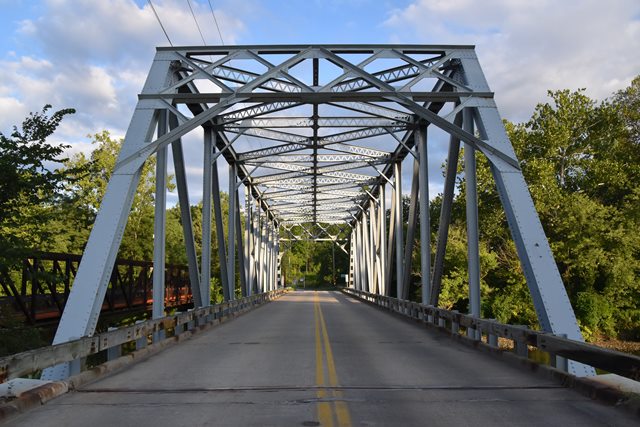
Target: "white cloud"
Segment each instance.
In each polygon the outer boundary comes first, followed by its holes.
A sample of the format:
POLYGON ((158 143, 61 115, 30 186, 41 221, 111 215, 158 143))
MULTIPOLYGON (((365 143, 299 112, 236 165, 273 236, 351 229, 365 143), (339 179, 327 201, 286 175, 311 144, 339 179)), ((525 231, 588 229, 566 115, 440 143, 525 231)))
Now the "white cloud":
POLYGON ((12 125, 21 123, 28 113, 28 109, 21 101, 14 97, 6 97, 0 96, 0 124, 2 124, 0 131, 6 135, 10 135, 12 131, 12 125))
POLYGON ((470 0, 418 0, 405 8, 392 11, 384 26, 394 31, 393 39, 397 42, 415 42, 439 44, 475 44, 482 65, 490 85, 496 93, 496 100, 504 116, 513 120, 524 120, 529 117, 535 104, 545 100, 547 89, 579 88, 586 87, 589 95, 601 99, 626 86, 640 70, 640 35, 640 3, 636 0, 622 0, 614 2, 604 2, 597 0, 572 0, 558 1, 488 0, 481 2, 470 0))
MULTIPOLYGON (((150 7, 147 3, 141 8, 131 0, 94 1, 90 0, 47 0, 45 4, 45 13, 36 19, 23 21, 20 31, 23 35, 35 38, 41 42, 47 54, 53 57, 74 62, 94 61, 98 63, 124 63, 131 62, 147 66, 153 56, 155 46, 168 44, 166 39, 150 7)), ((202 41, 185 2, 155 0, 154 5, 174 45, 201 45, 202 41)), ((208 5, 192 2, 201 29, 208 44, 214 44, 219 40, 208 5)), ((229 43, 234 43, 237 33, 244 29, 241 21, 218 10, 216 12, 229 43)))
MULTIPOLYGON (((44 0, 39 16, 21 22, 17 33, 12 35, 23 44, 32 46, 37 54, 24 55, 19 52, 5 52, 4 59, 0 61, 0 131, 10 133, 13 125, 19 125, 30 111, 40 111, 45 104, 53 104, 53 110, 64 108, 76 108, 76 114, 66 117, 51 139, 53 143, 71 143, 69 154, 93 149, 87 136, 107 128, 116 138, 125 134, 139 93, 143 85, 157 46, 166 46, 168 43, 148 3, 140 7, 132 0, 93 1, 89 0, 44 0)), ((154 0, 154 5, 174 45, 201 45, 202 41, 187 5, 184 1, 170 0, 154 0)), ((219 38, 207 2, 192 2, 199 25, 208 44, 219 44, 219 38)), ((238 34, 244 30, 242 21, 221 10, 215 10, 226 43, 235 43, 238 34)), ((185 158, 198 160, 201 156, 201 145, 185 143, 185 158)), ((188 179, 196 189, 201 185, 201 171, 188 175, 188 179)), ((202 191, 193 191, 195 196, 202 191)))

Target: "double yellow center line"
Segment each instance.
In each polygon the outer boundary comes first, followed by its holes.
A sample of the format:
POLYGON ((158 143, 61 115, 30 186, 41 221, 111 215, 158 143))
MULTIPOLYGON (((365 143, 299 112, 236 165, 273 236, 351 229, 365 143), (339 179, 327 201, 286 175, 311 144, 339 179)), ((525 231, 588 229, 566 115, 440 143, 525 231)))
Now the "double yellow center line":
POLYGON ((351 419, 348 408, 343 399, 343 392, 334 388, 339 386, 333 355, 329 341, 327 329, 317 293, 316 291, 314 298, 315 338, 316 360, 316 384, 320 387, 327 386, 327 380, 325 377, 325 368, 324 357, 326 354, 326 368, 328 379, 328 384, 331 388, 331 398, 329 398, 329 390, 321 388, 318 389, 317 394, 318 401, 317 406, 318 418, 321 425, 327 427, 332 427, 336 424, 334 422, 337 418, 337 425, 341 427, 351 427, 351 419))

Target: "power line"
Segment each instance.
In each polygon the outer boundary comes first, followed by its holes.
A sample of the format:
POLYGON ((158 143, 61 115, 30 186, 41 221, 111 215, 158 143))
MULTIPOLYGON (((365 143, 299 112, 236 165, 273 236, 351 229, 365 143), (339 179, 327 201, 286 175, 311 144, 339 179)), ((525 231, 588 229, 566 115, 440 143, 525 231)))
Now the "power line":
POLYGON ((203 34, 201 30, 197 20, 193 9, 191 4, 190 0, 187 0, 188 5, 195 23, 204 45, 206 46, 207 44, 203 36, 203 34))
POLYGON ((171 46, 173 47, 173 43, 172 43, 166 30, 160 19, 160 18, 151 0, 148 0, 149 5, 151 6, 152 10, 168 41, 171 46))
POLYGON ((214 10, 212 4, 211 0, 208 0, 208 1, 213 18, 222 44, 223 45, 225 44, 222 36, 220 28, 218 24, 214 10))

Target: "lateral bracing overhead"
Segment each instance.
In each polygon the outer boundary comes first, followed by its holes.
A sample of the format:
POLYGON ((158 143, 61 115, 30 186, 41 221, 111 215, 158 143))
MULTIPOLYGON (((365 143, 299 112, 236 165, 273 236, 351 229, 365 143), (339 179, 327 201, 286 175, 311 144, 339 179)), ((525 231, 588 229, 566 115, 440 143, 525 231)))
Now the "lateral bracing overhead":
MULTIPOLYGON (((93 334, 144 162, 154 154, 157 158, 157 176, 154 254, 154 318, 163 316, 164 215, 167 151, 171 146, 193 296, 196 307, 210 305, 211 232, 215 226, 224 299, 279 288, 280 242, 309 239, 331 241, 350 256, 349 286, 371 292, 408 298, 412 250, 420 217, 422 304, 438 304, 460 145, 464 144, 467 214, 470 314, 480 317, 477 198, 475 191, 475 156, 482 155, 488 159, 543 331, 583 339, 517 159, 472 46, 420 45, 288 45, 284 46, 207 46, 158 48, 131 121, 53 343, 57 344, 93 334), (203 247, 199 264, 196 254, 183 153, 188 147, 181 139, 198 128, 203 128, 203 247), (428 154, 430 127, 450 134, 448 161, 438 233, 432 243, 429 229, 428 154), (229 206, 226 236, 223 228, 218 165, 223 159, 228 164, 229 206), (411 171, 411 202, 406 234, 402 208, 403 170, 411 171)), ((43 378, 60 380, 73 372, 73 365, 60 365, 44 371, 43 378)), ((593 369, 571 361, 569 370, 576 375, 592 375, 593 369)))

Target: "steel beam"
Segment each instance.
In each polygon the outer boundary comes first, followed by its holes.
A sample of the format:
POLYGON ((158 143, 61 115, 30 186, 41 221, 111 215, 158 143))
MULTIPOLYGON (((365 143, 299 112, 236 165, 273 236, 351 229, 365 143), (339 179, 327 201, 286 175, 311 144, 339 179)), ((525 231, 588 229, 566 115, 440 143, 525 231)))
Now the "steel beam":
POLYGON ((409 214, 407 226, 407 234, 404 252, 403 281, 402 299, 409 299, 409 290, 411 282, 412 264, 412 256, 415 239, 415 234, 418 216, 418 199, 419 177, 419 170, 420 168, 418 159, 414 159, 413 166, 413 170, 411 190, 409 214))
POLYGON ((386 210, 386 186, 383 182, 379 188, 379 213, 378 217, 379 221, 379 233, 380 237, 379 246, 380 273, 379 286, 379 293, 382 295, 388 295, 387 286, 387 264, 388 260, 387 237, 386 210))
POLYGON ((243 242, 243 234, 241 226, 240 203, 238 191, 237 188, 234 193, 235 201, 236 234, 237 244, 238 262, 240 281, 241 293, 242 297, 248 296, 249 292, 247 289, 247 278, 245 270, 245 254, 243 242))
MULTIPOLYGON (((450 139, 445 175, 445 180, 439 219, 438 232, 431 287, 430 302, 431 305, 438 306, 439 297, 441 288, 445 256, 454 195, 455 185, 460 147, 460 141, 453 134, 450 139)), ((457 114, 454 124, 462 125, 462 114, 457 114)))
MULTIPOLYGON (((165 290, 165 258, 166 216, 167 166, 167 148, 165 146, 156 153, 156 170, 154 218, 154 226, 153 279, 153 294, 152 317, 154 319, 160 318, 165 316, 164 308, 165 290)), ((167 126, 167 110, 159 112, 158 125, 158 137, 162 136, 166 132, 167 126)))
MULTIPOLYGON (((224 238, 224 229, 222 217, 222 212, 220 196, 219 176, 218 175, 217 161, 214 161, 212 165, 211 177, 212 179, 212 192, 214 209, 214 213, 218 251, 220 270, 220 281, 223 292, 223 298, 227 302, 230 298, 228 283, 229 281, 227 269, 227 257, 226 244, 224 238)), ((212 149, 215 150, 215 145, 212 145, 212 149)))
POLYGON ((228 225, 228 229, 227 238, 228 242, 227 261, 227 268, 229 300, 235 300, 235 289, 236 249, 235 228, 237 223, 236 216, 236 190, 237 168, 236 163, 231 163, 229 166, 229 194, 228 225))
MULTIPOLYGON (((582 335, 579 328, 565 288, 554 260, 550 247, 523 176, 521 170, 492 152, 487 150, 486 154, 492 165, 491 169, 527 281, 542 330, 557 334, 565 334, 571 339, 582 341, 582 335)), ((473 109, 480 136, 498 152, 505 153, 513 153, 513 149, 507 135, 495 105, 489 105, 485 107, 473 109)), ((467 83, 473 90, 482 90, 489 87, 474 52, 470 52, 461 59, 467 83)), ((595 376, 595 369, 570 360, 569 371, 576 376, 595 376)))
POLYGON ((423 304, 428 304, 431 292, 430 282, 431 280, 431 264, 430 259, 431 255, 429 197, 428 178, 428 158, 427 127, 421 126, 419 130, 414 133, 419 153, 419 181, 420 237, 421 269, 421 292, 422 296, 421 300, 423 304))
POLYGON ((204 149, 203 162, 203 189, 202 212, 202 238, 201 261, 201 288, 202 302, 203 306, 208 306, 211 302, 210 288, 211 278, 211 261, 212 209, 212 170, 213 164, 212 160, 214 147, 216 146, 216 136, 214 130, 210 127, 204 128, 204 136, 203 145, 204 149))
MULTIPOLYGON (((468 266, 469 294, 469 314, 476 317, 480 317, 480 276, 479 243, 478 208, 475 149, 471 146, 465 143, 464 152, 464 160, 467 234, 468 266)), ((463 122, 464 130, 470 133, 474 133, 474 127, 472 113, 468 108, 463 111, 463 122)), ((475 339, 477 338, 475 329, 469 328, 468 335, 475 339)))
MULTIPOLYGON (((202 301, 200 279, 200 270, 198 265, 192 221, 185 168, 181 140, 178 139, 171 144, 175 176, 179 202, 181 219, 189 272, 190 282, 193 297, 194 305, 202 306, 202 301)), ((170 114, 170 127, 175 125, 176 117, 170 114)))
POLYGON ((393 194, 394 198, 395 224, 395 240, 396 262, 396 295, 398 299, 402 298, 404 286, 403 280, 404 278, 404 255, 403 251, 404 247, 403 242, 403 219, 402 196, 402 180, 401 163, 397 161, 394 165, 394 190, 393 194))

